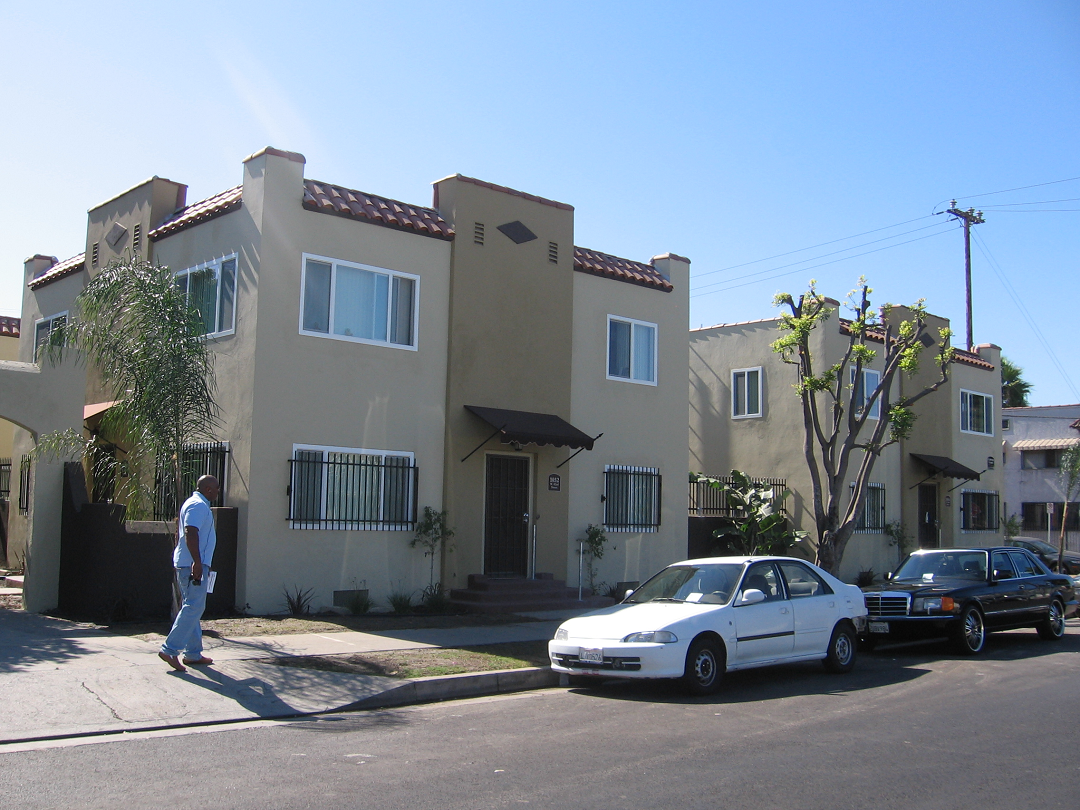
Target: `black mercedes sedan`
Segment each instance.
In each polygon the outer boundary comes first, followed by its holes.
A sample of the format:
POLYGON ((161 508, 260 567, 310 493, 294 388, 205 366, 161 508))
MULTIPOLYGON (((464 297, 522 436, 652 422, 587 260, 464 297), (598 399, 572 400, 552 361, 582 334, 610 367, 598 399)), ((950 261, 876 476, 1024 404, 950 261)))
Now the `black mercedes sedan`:
POLYGON ((869 643, 949 636, 960 653, 973 656, 982 650, 988 631, 1034 627, 1043 639, 1060 639, 1065 631, 1065 618, 1076 613, 1078 604, 1073 579, 1050 571, 1042 562, 1025 549, 1013 547, 984 548, 923 549, 911 553, 883 585, 863 588, 868 618, 862 641, 869 643))

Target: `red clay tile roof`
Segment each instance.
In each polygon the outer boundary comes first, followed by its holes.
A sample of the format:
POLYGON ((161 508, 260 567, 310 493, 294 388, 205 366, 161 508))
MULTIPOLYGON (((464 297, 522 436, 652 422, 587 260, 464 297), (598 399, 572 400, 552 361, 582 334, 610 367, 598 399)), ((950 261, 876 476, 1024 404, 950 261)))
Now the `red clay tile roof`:
POLYGON ((85 254, 81 253, 64 261, 55 264, 45 272, 30 281, 28 285, 31 289, 37 289, 63 277, 83 270, 85 266, 85 254))
POLYGON ((242 201, 242 186, 236 186, 204 200, 189 205, 179 210, 170 218, 149 233, 150 240, 155 241, 187 228, 240 208, 242 201))
POLYGON ((411 231, 424 235, 452 241, 454 235, 453 228, 433 209, 419 207, 395 200, 312 180, 305 180, 303 207, 308 210, 356 219, 392 228, 411 231))
POLYGON ((18 338, 20 335, 20 318, 5 316, 0 316, 0 336, 18 338))
MULTIPOLYGON (((987 370, 993 370, 995 366, 982 358, 976 353, 954 347, 953 361, 987 370)), ((867 339, 884 343, 884 332, 878 328, 872 327, 867 331, 867 339)), ((840 334, 850 335, 850 329, 851 321, 846 319, 840 319, 840 334)))
POLYGON ((954 356, 953 361, 980 368, 987 370, 994 370, 995 366, 978 355, 978 354, 957 348, 954 351, 954 356))
POLYGON ((656 268, 651 265, 620 258, 612 255, 574 246, 574 270, 581 272, 601 276, 669 292, 674 288, 671 282, 664 278, 656 268))
MULTIPOLYGON (((508 187, 495 184, 459 174, 447 176, 442 180, 455 179, 496 191, 565 210, 573 211, 575 209, 571 205, 513 189, 508 187)), ((441 180, 435 183, 437 205, 438 184, 441 180)))

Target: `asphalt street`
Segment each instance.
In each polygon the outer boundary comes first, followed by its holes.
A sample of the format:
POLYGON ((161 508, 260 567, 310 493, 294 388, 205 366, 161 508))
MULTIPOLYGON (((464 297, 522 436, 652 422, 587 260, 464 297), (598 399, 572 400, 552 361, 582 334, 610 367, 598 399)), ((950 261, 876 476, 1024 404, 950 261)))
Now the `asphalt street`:
POLYGON ((897 648, 862 655, 853 674, 833 676, 814 663, 728 674, 717 696, 690 699, 668 685, 617 683, 589 691, 554 689, 388 710, 327 715, 296 721, 256 721, 243 727, 145 734, 23 747, 0 754, 8 803, 21 808, 88 807, 377 808, 501 808, 511 806, 645 808, 1075 808, 1080 801, 1080 770, 1075 733, 1080 661, 1080 625, 1073 619, 1062 642, 1045 642, 1026 630, 991 636, 981 658, 957 658, 943 645, 897 648))

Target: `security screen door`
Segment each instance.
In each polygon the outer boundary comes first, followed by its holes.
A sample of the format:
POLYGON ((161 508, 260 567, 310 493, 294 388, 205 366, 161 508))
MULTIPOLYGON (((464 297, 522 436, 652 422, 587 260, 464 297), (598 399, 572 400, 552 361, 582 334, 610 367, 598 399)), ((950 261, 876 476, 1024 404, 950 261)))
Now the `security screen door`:
POLYGON ((497 577, 528 576, 529 484, 529 459, 518 456, 491 455, 487 457, 485 512, 485 575, 497 577))
POLYGON ((939 544, 938 523, 938 488, 936 484, 920 484, 918 491, 918 539, 920 548, 937 548, 939 544))

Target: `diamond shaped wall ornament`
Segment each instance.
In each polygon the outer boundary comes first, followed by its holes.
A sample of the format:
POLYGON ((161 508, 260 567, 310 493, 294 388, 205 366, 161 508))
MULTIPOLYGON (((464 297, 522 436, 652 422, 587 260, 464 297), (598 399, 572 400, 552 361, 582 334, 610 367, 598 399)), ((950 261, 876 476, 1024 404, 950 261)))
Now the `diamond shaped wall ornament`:
POLYGON ((498 230, 517 244, 520 244, 537 239, 537 236, 520 221, 515 221, 498 226, 498 230))

